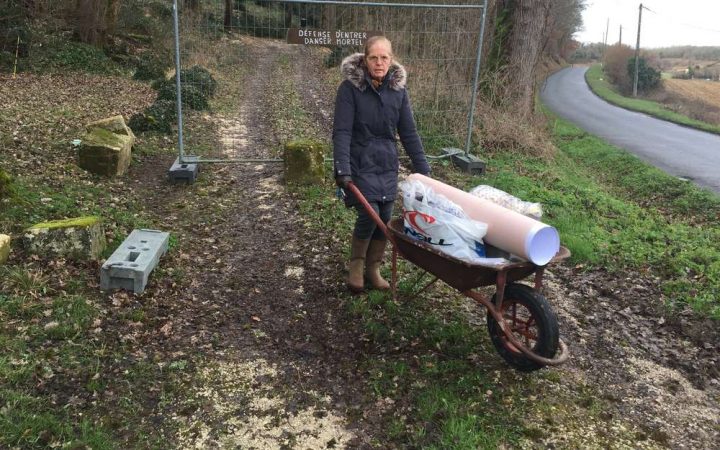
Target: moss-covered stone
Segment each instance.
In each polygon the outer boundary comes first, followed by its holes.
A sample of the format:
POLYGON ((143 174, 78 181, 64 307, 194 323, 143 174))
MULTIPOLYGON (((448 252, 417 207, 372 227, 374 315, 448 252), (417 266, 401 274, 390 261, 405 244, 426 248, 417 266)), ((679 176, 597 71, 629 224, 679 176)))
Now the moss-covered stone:
POLYGON ((92 122, 85 127, 88 132, 97 128, 109 131, 116 134, 126 135, 134 139, 136 139, 131 129, 126 124, 123 117, 120 114, 112 117, 92 122))
POLYGON ((101 219, 96 216, 84 216, 82 217, 74 218, 52 221, 44 222, 36 224, 29 228, 42 228, 53 229, 58 228, 81 227, 89 227, 98 223, 101 223, 101 219))
POLYGON ((284 169, 286 183, 305 185, 309 185, 322 183, 324 176, 324 156, 328 150, 328 145, 323 142, 305 139, 290 141, 285 145, 284 152, 284 169))
POLYGON ((99 259, 106 246, 106 241, 101 219, 94 216, 82 217, 39 223, 25 230, 22 242, 29 253, 41 255, 47 257, 62 257, 77 260, 99 259))
POLYGON ((131 149, 135 139, 134 135, 121 134, 113 132, 103 128, 96 127, 89 129, 87 133, 83 136, 78 155, 79 159, 79 166, 84 169, 96 174, 108 176, 119 176, 123 175, 130 165, 131 157, 131 149))
POLYGON ((4 264, 7 260, 9 256, 11 248, 11 239, 9 235, 0 234, 0 265, 4 264))

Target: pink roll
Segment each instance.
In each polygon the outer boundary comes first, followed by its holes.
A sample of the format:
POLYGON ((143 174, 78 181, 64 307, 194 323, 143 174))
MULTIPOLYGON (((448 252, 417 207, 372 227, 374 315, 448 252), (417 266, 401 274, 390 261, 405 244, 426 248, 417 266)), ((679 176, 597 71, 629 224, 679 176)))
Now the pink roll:
POLYGON ((481 199, 461 190, 420 174, 411 174, 408 179, 419 181, 430 187, 437 193, 443 195, 461 207, 470 218, 488 224, 487 233, 483 240, 493 246, 526 259, 537 265, 545 265, 556 255, 560 247, 560 239, 557 230, 553 227, 500 206, 487 200, 481 199))

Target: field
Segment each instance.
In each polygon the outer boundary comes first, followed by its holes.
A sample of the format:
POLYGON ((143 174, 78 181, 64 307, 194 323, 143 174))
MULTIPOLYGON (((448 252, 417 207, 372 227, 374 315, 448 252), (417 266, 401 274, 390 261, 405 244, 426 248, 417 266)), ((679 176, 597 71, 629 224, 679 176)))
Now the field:
POLYGON ((720 124, 720 82, 701 80, 667 79, 663 81, 664 85, 664 93, 660 94, 659 101, 675 111, 688 116, 692 118, 716 125, 720 124))
POLYGON ((693 80, 670 79, 665 81, 665 89, 672 93, 683 97, 705 102, 720 108, 720 82, 716 82, 697 79, 693 80))

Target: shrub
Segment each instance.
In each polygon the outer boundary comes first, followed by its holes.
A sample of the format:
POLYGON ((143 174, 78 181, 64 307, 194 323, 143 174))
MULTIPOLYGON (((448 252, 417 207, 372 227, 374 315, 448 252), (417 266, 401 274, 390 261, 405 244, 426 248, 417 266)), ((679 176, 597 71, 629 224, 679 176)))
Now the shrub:
POLYGON ((33 46, 34 52, 31 56, 31 66, 40 71, 82 71, 99 74, 117 75, 123 72, 122 68, 105 54, 102 49, 86 44, 70 41, 67 36, 59 35, 47 38, 40 46, 33 46))
MULTIPOLYGON (((649 66, 645 58, 640 57, 638 61, 638 91, 647 91, 659 86, 661 79, 661 74, 659 70, 649 66)), ((634 79, 635 69, 635 58, 633 57, 627 62, 627 72, 632 79, 634 79)))
MULTIPOLYGON (((209 108, 208 98, 202 91, 193 85, 185 84, 181 84, 181 92, 183 105, 195 110, 205 110, 209 108)), ((160 83, 157 100, 167 100, 174 103, 177 97, 175 80, 167 80, 160 83)))
POLYGON ((152 55, 142 55, 137 62, 135 72, 133 76, 134 79, 144 81, 149 80, 164 79, 165 75, 165 66, 160 60, 160 59, 152 55))
MULTIPOLYGON (((181 83, 191 85, 202 92, 207 98, 211 97, 215 94, 217 87, 217 81, 212 76, 208 70, 200 66, 196 65, 189 69, 181 70, 180 75, 181 83)), ((175 77, 173 77, 171 81, 175 84, 175 77)))
POLYGON ((157 131, 164 133, 172 133, 177 117, 176 105, 174 101, 164 100, 157 100, 154 104, 147 108, 143 112, 132 115, 128 125, 134 132, 157 131))
POLYGON ((603 71, 612 83, 622 91, 626 93, 632 89, 632 74, 628 74, 627 67, 628 61, 634 56, 634 50, 626 45, 613 45, 606 50, 603 61, 603 71))

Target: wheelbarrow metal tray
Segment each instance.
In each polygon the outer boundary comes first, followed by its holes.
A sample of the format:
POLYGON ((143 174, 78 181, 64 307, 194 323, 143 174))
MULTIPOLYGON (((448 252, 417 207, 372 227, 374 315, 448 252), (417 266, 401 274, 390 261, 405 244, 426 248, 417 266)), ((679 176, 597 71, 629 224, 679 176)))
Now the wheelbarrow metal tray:
MULTIPOLYGON (((506 272, 507 282, 513 282, 524 278, 535 272, 540 267, 528 261, 512 262, 491 267, 466 262, 444 253, 421 241, 411 238, 404 233, 404 224, 402 219, 393 219, 389 224, 388 230, 392 233, 399 252, 403 257, 415 265, 434 275, 452 287, 462 292, 478 287, 496 284, 498 272, 506 272)), ((561 247, 559 253, 550 261, 553 262, 566 258, 570 254, 566 248, 561 247)))

